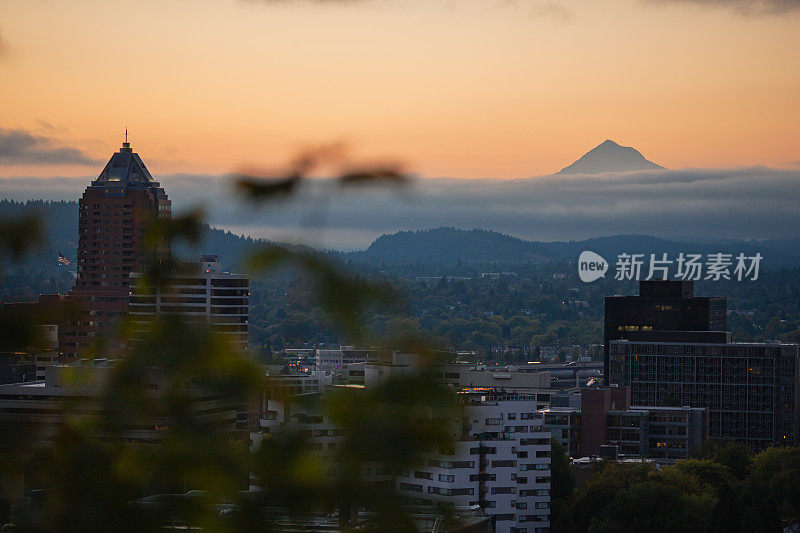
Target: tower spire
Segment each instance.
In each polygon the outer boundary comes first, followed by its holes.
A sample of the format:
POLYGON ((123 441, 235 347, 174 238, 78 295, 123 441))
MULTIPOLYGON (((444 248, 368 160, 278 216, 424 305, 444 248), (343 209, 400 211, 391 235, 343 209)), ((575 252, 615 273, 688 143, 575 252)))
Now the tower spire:
POLYGON ((125 139, 122 146, 122 151, 130 151, 130 144, 128 140, 128 129, 126 126, 125 131, 125 139))

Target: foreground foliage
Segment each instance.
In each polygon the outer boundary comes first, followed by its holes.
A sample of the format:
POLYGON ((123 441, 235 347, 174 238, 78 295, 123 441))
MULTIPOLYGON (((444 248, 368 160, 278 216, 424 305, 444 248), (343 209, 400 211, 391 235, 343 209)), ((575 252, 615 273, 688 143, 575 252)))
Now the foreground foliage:
MULTIPOLYGON (((448 448, 452 437, 448 422, 455 414, 454 393, 433 383, 435 356, 416 337, 407 341, 422 357, 422 371, 395 380, 390 379, 366 391, 343 390, 307 399, 341 429, 342 438, 330 465, 321 462, 306 433, 289 428, 266 439, 258 449, 252 450, 246 434, 230 432, 230 422, 213 423, 215 414, 232 412, 271 393, 264 369, 206 325, 178 316, 163 316, 146 325, 128 318, 113 332, 97 337, 87 356, 105 357, 111 341, 124 341, 128 348, 124 358, 102 370, 104 380, 89 381, 81 366, 69 367, 68 385, 93 390, 65 402, 52 417, 54 424, 2 423, 0 429, 0 503, 8 504, 6 495, 23 486, 30 505, 16 511, 15 531, 153 531, 172 526, 220 531, 276 531, 290 519, 320 513, 338 513, 343 528, 350 528, 355 510, 366 510, 371 518, 361 529, 375 531, 415 531, 415 527, 395 490, 393 476, 418 462, 429 449, 448 448), (383 482, 373 483, 362 474, 368 466, 387 473, 383 482), (158 439, 145 444, 136 440, 137 430, 158 431, 158 439), (261 490, 247 491, 251 481, 256 481, 261 490), (198 410, 199 403, 211 405, 212 409, 198 410)), ((370 333, 363 317, 376 306, 391 307, 397 298, 390 288, 365 282, 310 251, 263 244, 251 254, 250 269, 266 273, 279 265, 313 280, 321 314, 337 334, 363 343, 370 333)), ((153 250, 174 248, 181 242, 196 243, 204 231, 201 212, 193 212, 177 218, 152 220, 143 242, 153 250)), ((3 349, 23 351, 37 345, 37 316, 20 316, 4 309, 0 321, 0 344, 3 349)), ((270 179, 241 176, 240 188, 257 202, 288 194, 313 166, 306 159, 289 178, 270 179)), ((42 232, 35 217, 23 215, 1 221, 0 248, 19 257, 34 240, 19 235, 39 236, 42 232)), ((141 278, 146 290, 169 288, 168 276, 186 267, 169 254, 149 264, 141 278)), ((339 180, 343 188, 378 182, 402 183, 405 178, 390 168, 348 170, 339 180)), ((9 520, 7 505, 0 505, 0 519, 9 520)), ((74 309, 70 320, 80 320, 80 310, 74 309)))
MULTIPOLYGON (((573 532, 617 532, 662 531, 719 532, 728 531, 778 532, 787 526, 800 522, 800 448, 769 448, 753 456, 746 446, 732 443, 710 444, 701 457, 680 461, 674 466, 658 469, 649 463, 601 463, 585 485, 568 494, 553 495, 553 530, 573 532)), ((554 478, 559 474, 554 466, 554 478)))

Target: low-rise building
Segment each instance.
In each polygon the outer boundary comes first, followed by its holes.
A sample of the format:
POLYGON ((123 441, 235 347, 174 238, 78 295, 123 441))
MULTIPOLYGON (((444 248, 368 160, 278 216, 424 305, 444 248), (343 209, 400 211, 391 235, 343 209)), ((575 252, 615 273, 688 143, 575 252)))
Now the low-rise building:
POLYGON ((624 387, 610 387, 580 391, 580 407, 554 407, 541 411, 545 426, 573 458, 610 455, 615 458, 634 458, 651 459, 660 464, 671 464, 680 459, 688 459, 693 452, 699 451, 703 441, 708 437, 708 414, 705 409, 686 406, 674 407, 629 406, 629 391, 624 387))
POLYGON ((514 366, 498 367, 488 367, 479 364, 465 363, 456 363, 442 366, 441 375, 442 382, 451 385, 457 390, 467 391, 474 390, 497 391, 503 393, 521 393, 531 395, 539 410, 550 405, 550 397, 555 391, 550 387, 551 383, 549 372, 521 371, 514 366))
POLYGON ((293 395, 310 394, 316 394, 324 392, 327 388, 333 385, 333 381, 330 375, 320 371, 312 371, 304 372, 293 370, 285 366, 271 365, 266 367, 267 392, 266 399, 277 398, 282 398, 293 395))
POLYGON ((374 351, 358 349, 352 346, 343 346, 335 349, 316 349, 315 354, 315 370, 325 372, 331 375, 338 380, 344 381, 348 379, 350 367, 354 365, 362 365, 367 362, 374 359, 374 351))
POLYGON ((621 456, 646 458, 653 459, 660 464, 671 464, 680 459, 688 459, 692 453, 700 450, 702 443, 708 436, 708 422, 707 413, 703 408, 681 407, 632 407, 626 410, 617 410, 609 412, 607 416, 607 444, 615 446, 621 456))
POLYGON ((62 297, 58 295, 39 295, 37 302, 15 302, 3 304, 3 311, 17 318, 30 321, 36 325, 36 336, 31 340, 34 345, 12 352, 0 352, 0 383, 9 383, 44 380, 47 367, 59 364, 60 360, 59 345, 59 328, 57 323, 59 318, 66 308, 62 306, 62 297))
MULTIPOLYGON (((100 401, 114 369, 115 361, 101 359, 88 362, 46 367, 45 380, 0 385, 0 421, 14 425, 22 431, 31 429, 39 442, 49 442, 69 416, 92 419, 101 415, 103 407, 100 401)), ((231 431, 235 430, 236 410, 235 401, 208 394, 193 386, 194 410, 199 422, 220 430, 231 431)), ((164 429, 170 427, 171 419, 154 414, 150 419, 124 430, 122 437, 127 441, 150 442, 157 440, 164 429)), ((156 397, 169 392, 170 388, 161 371, 154 367, 146 376, 146 392, 156 397)))

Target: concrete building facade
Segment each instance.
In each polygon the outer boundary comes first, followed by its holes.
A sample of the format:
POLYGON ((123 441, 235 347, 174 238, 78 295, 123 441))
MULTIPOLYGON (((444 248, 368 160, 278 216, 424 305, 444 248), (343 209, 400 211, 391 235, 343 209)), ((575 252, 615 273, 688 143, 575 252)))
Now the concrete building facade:
POLYGON ((782 343, 714 343, 652 342, 617 340, 610 344, 610 377, 612 382, 630 388, 632 404, 655 406, 682 405, 705 408, 708 412, 710 438, 727 438, 746 443, 756 451, 769 446, 794 446, 798 444, 799 401, 797 384, 800 377, 800 354, 798 344, 782 343))
POLYGON ((208 322, 214 331, 228 338, 239 349, 244 350, 248 348, 249 293, 249 277, 244 274, 234 274, 223 271, 217 255, 205 255, 199 264, 193 266, 194 273, 177 274, 168 277, 166 287, 143 287, 137 282, 142 278, 140 273, 130 273, 131 287, 129 298, 129 312, 132 318, 141 324, 152 321, 156 316, 164 314, 178 314, 189 319, 208 322))
POLYGON ((625 387, 613 386, 605 389, 581 390, 579 406, 552 407, 542 411, 545 426, 572 458, 604 456, 610 454, 614 459, 637 458, 654 460, 660 464, 673 464, 676 460, 689 458, 692 453, 699 451, 703 441, 708 437, 708 413, 704 408, 688 407, 663 407, 633 406, 629 405, 630 391, 625 387))
MULTIPOLYGON (((63 424, 67 423, 68 417, 91 419, 102 417, 104 407, 101 400, 114 368, 115 361, 102 359, 80 364, 49 366, 44 380, 0 385, 0 421, 12 424, 22 432, 32 430, 38 442, 45 443, 51 439, 63 424)), ((197 388, 192 388, 195 399, 193 408, 199 422, 223 431, 233 431, 235 427, 236 406, 234 400, 206 394, 197 388)), ((171 423, 170 418, 154 415, 150 419, 125 429, 122 438, 129 442, 151 443, 160 439, 160 427, 168 427, 171 423)), ((169 393, 168 383, 159 369, 154 368, 146 376, 147 393, 156 396, 169 393)))

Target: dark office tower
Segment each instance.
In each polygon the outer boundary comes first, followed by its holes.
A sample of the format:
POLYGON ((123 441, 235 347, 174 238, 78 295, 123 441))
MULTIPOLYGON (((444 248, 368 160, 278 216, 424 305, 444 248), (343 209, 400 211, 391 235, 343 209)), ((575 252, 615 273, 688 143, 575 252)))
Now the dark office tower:
POLYGON ((800 395, 797 384, 800 379, 800 347, 796 344, 771 342, 761 343, 731 342, 725 319, 726 301, 722 298, 696 298, 692 296, 691 285, 661 281, 642 283, 639 297, 606 298, 606 376, 610 383, 629 388, 631 404, 653 406, 688 406, 708 411, 709 437, 731 439, 745 443, 756 451, 772 445, 793 446, 798 443, 798 410, 800 395))
POLYGON ((693 281, 656 280, 640 282, 640 296, 614 296, 605 298, 604 353, 604 382, 609 385, 609 349, 611 341, 620 339, 639 340, 695 342, 727 342, 727 299, 718 297, 695 297, 693 293, 693 281))
POLYGON ((130 273, 141 269, 154 254, 167 253, 166 250, 146 251, 143 245, 143 233, 148 220, 155 217, 170 217, 171 204, 159 183, 154 180, 138 154, 133 152, 128 142, 124 142, 119 152, 113 154, 100 175, 88 186, 79 202, 79 234, 76 283, 68 298, 77 303, 85 313, 80 320, 62 329, 59 342, 61 354, 67 358, 76 357, 98 332, 107 331, 128 308, 130 273))

